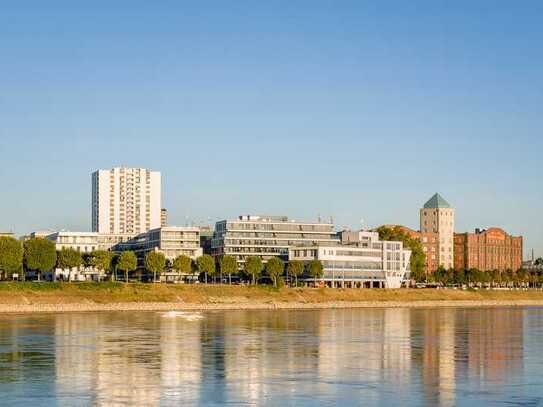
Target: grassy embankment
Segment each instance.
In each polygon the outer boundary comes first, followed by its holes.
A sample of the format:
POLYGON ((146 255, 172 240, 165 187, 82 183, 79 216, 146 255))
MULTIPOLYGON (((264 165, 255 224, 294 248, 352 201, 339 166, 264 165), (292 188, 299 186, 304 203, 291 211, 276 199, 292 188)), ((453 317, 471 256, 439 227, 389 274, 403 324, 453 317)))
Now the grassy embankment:
POLYGON ((155 303, 220 304, 244 304, 299 303, 304 304, 334 302, 396 302, 439 301, 543 301, 543 291, 503 291, 481 290, 476 291, 420 289, 383 290, 375 289, 338 289, 288 288, 276 289, 264 286, 192 285, 136 284, 112 283, 5 283, 0 283, 0 304, 100 304, 123 303, 155 303))

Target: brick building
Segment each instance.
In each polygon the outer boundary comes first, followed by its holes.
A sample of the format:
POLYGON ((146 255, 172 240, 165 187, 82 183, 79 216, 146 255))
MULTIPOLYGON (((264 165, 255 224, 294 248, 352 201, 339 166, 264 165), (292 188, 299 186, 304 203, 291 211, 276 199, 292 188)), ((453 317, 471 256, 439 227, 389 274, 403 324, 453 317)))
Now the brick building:
POLYGON ((439 234, 432 232, 421 232, 402 225, 383 225, 386 227, 391 229, 398 228, 411 237, 420 241, 425 255, 425 272, 428 274, 435 272, 439 266, 439 234))
POLYGON ((500 228, 491 228, 487 230, 476 229, 474 233, 455 233, 454 238, 454 264, 456 270, 475 268, 484 271, 498 270, 503 271, 510 269, 516 271, 522 267, 523 245, 523 238, 509 235, 500 228))

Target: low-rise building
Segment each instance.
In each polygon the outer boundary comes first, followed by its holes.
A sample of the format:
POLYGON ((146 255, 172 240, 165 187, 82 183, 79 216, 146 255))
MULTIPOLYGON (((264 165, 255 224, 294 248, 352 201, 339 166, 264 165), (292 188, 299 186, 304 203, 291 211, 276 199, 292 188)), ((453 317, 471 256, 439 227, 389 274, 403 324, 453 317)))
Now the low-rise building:
POLYGON ((220 221, 216 223, 214 235, 212 241, 212 252, 214 256, 227 255, 234 256, 237 260, 239 269, 242 269, 246 258, 250 256, 259 256, 265 264, 272 257, 288 258, 290 246, 309 246, 319 244, 328 245, 337 243, 339 240, 334 231, 333 223, 311 222, 301 222, 289 219, 285 216, 240 216, 236 219, 220 221))
MULTIPOLYGON (((309 246, 292 246, 289 251, 289 260, 299 260, 307 263, 313 260, 319 260, 323 266, 324 275, 321 281, 330 287, 369 288, 400 288, 408 273, 411 251, 403 248, 402 242, 380 241, 377 232, 359 231, 361 232, 341 232, 342 241, 331 244, 317 244, 309 246)), ((305 276, 309 281, 312 278, 305 276)))
MULTIPOLYGON (((200 246, 200 229, 197 227, 188 227, 168 226, 150 230, 136 236, 131 240, 116 245, 112 250, 119 251, 132 250, 138 258, 138 263, 140 270, 144 268, 144 259, 146 254, 152 251, 161 252, 169 262, 173 262, 178 256, 183 255, 187 256, 194 260, 201 256, 203 252, 200 246)), ((180 276, 175 270, 167 269, 160 276, 161 281, 177 281, 182 277, 188 276, 180 276)))
POLYGON ((139 258, 143 258, 149 251, 157 251, 163 253, 166 259, 172 261, 182 254, 194 259, 202 255, 202 250, 200 247, 200 229, 197 227, 188 227, 168 226, 149 230, 149 231, 138 235, 126 242, 120 243, 113 247, 113 250, 123 251, 128 250, 134 251, 139 258))
POLYGON ((472 268, 484 271, 490 271, 495 270, 504 271, 509 270, 516 271, 522 267, 523 245, 523 240, 522 236, 511 236, 501 229, 494 227, 487 230, 476 229, 474 233, 455 233, 454 237, 455 245, 454 253, 455 255, 455 269, 459 270, 472 268))

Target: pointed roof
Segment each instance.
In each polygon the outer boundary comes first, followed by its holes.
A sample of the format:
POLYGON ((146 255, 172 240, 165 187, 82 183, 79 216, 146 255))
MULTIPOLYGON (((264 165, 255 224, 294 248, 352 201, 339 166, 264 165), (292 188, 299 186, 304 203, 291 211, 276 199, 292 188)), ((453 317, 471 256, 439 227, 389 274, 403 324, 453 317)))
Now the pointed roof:
POLYGON ((428 209, 429 208, 451 208, 450 204, 438 193, 437 193, 431 197, 424 205, 424 208, 428 209))

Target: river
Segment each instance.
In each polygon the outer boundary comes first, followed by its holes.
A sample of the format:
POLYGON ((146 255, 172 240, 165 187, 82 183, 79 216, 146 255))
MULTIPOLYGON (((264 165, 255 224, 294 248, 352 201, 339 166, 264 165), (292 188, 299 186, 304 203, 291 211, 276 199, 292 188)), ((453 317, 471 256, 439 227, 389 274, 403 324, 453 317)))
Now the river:
POLYGON ((352 406, 428 406, 543 405, 543 308, 482 308, 390 309, 384 308, 299 311, 148 312, 79 313, 0 316, 0 405, 19 406, 139 406, 243 405, 248 406, 352 406))

